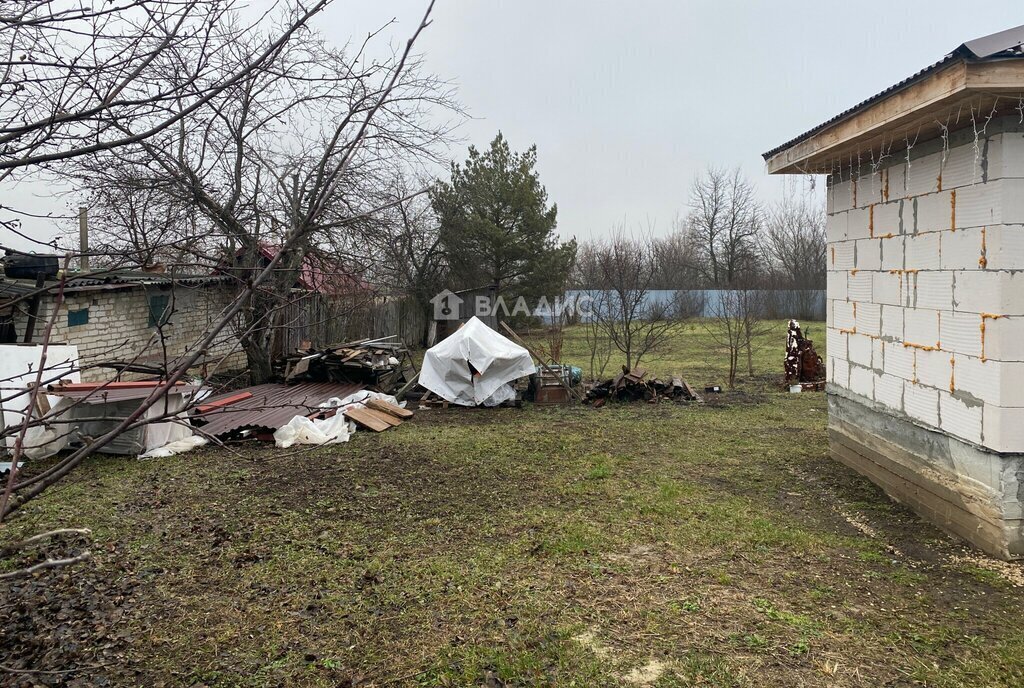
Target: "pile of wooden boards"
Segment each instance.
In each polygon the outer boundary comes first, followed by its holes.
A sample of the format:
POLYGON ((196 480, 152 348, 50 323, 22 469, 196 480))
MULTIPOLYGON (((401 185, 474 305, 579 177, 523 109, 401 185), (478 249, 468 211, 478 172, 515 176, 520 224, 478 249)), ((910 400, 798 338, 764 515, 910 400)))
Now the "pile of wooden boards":
POLYGON ((701 397, 696 392, 685 380, 677 375, 668 380, 654 379, 646 380, 647 371, 635 368, 631 370, 623 366, 623 372, 615 377, 592 386, 586 392, 586 402, 596 407, 602 406, 610 399, 620 401, 645 401, 651 403, 662 401, 702 401, 701 397))
POLYGON ((371 399, 365 402, 365 407, 353 407, 345 410, 344 415, 362 427, 377 432, 381 432, 400 425, 403 421, 413 417, 413 412, 390 403, 379 399, 371 399))
POLYGON ((417 371, 410 353, 396 335, 374 340, 359 340, 317 349, 307 346, 278 361, 278 367, 284 380, 289 383, 298 382, 331 382, 363 384, 369 389, 386 393, 392 393, 414 377, 417 371))

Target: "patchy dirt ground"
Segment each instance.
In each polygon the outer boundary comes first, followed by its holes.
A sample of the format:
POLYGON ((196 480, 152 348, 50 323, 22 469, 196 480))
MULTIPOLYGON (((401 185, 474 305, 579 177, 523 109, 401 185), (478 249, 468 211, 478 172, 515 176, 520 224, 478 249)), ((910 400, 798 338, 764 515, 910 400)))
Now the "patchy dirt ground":
POLYGON ((12 685, 401 686, 536 686, 1021 685, 1024 681, 1021 567, 990 561, 930 527, 827 456, 823 396, 758 393, 757 404, 742 396, 707 406, 638 405, 600 409, 429 410, 387 434, 358 433, 346 446, 285 453, 258 444, 142 462, 111 457, 95 459, 8 526, 12 535, 63 526, 91 527, 93 552, 91 563, 0 588, 0 653, 7 668, 59 672, 4 675, 12 685))

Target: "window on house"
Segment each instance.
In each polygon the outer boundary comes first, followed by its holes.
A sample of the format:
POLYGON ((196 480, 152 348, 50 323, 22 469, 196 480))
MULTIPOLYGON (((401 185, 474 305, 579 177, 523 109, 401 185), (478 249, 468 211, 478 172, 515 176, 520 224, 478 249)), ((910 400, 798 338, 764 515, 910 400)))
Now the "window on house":
POLYGON ((89 322, 89 308, 82 308, 84 309, 69 310, 67 316, 67 325, 70 327, 85 325, 89 322))
POLYGON ((169 295, 165 294, 159 294, 149 296, 149 327, 163 326, 168 323, 170 315, 170 310, 169 295))

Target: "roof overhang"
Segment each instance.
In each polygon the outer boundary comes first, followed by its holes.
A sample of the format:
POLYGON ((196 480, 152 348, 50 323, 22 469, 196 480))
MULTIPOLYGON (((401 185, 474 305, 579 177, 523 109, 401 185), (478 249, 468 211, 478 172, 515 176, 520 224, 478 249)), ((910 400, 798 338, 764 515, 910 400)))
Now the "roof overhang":
POLYGON ((1022 114, 1021 97, 1024 93, 1024 58, 1010 57, 1002 59, 979 61, 962 58, 938 65, 779 148, 764 154, 769 174, 830 174, 841 164, 849 164, 851 160, 870 161, 873 151, 876 159, 882 151, 891 152, 905 148, 908 144, 942 136, 944 129, 951 130, 975 124, 979 129, 988 119, 1009 114, 1022 114))

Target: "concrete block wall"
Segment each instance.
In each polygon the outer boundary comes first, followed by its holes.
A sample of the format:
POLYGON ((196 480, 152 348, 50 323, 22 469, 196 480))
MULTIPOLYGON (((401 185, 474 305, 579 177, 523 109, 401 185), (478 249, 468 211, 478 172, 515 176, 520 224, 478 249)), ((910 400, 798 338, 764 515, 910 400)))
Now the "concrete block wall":
POLYGON ((986 135, 976 141, 972 130, 952 133, 947 147, 935 140, 902 153, 873 169, 866 165, 859 175, 847 169, 830 176, 828 192, 828 380, 844 395, 862 399, 901 418, 996 452, 1024 452, 1024 128, 1010 118, 992 123, 986 135))
MULTIPOLYGON (((136 360, 141 363, 172 361, 188 352, 233 297, 226 285, 212 283, 199 286, 176 285, 173 289, 146 287, 73 291, 65 295, 54 323, 51 341, 78 345, 81 366, 114 360, 136 360), (149 296, 158 294, 168 294, 171 307, 168 324, 162 328, 163 340, 156 327, 150 325, 149 296), (88 309, 87 324, 69 326, 67 312, 88 309)), ((204 358, 211 373, 214 368, 221 371, 244 368, 246 360, 233 329, 229 327, 224 330, 204 358)), ((40 305, 40 319, 35 328, 34 341, 41 341, 53 304, 52 298, 40 305)), ((108 368, 82 370, 83 381, 107 380, 112 376, 112 370, 108 368)), ((25 315, 23 311, 15 319, 16 331, 24 333, 25 315)))

